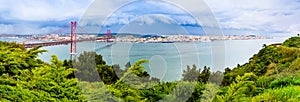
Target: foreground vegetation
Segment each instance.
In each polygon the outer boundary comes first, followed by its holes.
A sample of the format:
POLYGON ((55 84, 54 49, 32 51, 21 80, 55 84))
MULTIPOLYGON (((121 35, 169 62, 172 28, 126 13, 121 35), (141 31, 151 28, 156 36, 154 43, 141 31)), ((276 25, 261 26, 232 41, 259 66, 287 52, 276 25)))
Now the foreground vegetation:
POLYGON ((147 101, 187 101, 191 102, 206 101, 224 102, 231 101, 288 101, 295 102, 300 101, 300 37, 292 37, 284 42, 281 46, 265 45, 259 52, 249 59, 248 63, 240 65, 233 69, 227 68, 222 72, 211 72, 209 67, 205 67, 200 69, 193 65, 192 67, 188 66, 183 72, 182 76, 182 80, 171 82, 161 82, 160 79, 151 77, 142 65, 148 63, 147 59, 138 61, 132 65, 129 62, 123 69, 118 65, 109 66, 102 60, 102 56, 92 52, 85 52, 79 56, 76 61, 66 60, 61 62, 54 54, 50 63, 46 63, 37 58, 38 54, 45 52, 38 47, 27 50, 21 45, 14 43, 0 42, 0 101, 147 101))

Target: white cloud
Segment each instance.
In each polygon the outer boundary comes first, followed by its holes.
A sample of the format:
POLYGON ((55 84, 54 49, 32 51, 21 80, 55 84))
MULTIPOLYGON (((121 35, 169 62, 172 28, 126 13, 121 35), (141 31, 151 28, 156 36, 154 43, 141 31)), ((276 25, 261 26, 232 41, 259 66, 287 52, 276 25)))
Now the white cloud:
MULTIPOLYGON (((152 20, 149 18, 143 16, 152 15, 160 15, 166 17, 175 21, 179 24, 195 24, 197 23, 195 19, 187 12, 182 8, 181 9, 178 5, 174 5, 171 3, 167 2, 147 1, 137 1, 135 2, 129 3, 125 5, 121 6, 121 8, 118 8, 117 11, 112 12, 112 15, 106 15, 110 17, 106 20, 105 25, 122 24, 127 24, 131 22, 135 19, 140 19, 140 17, 145 18, 146 21, 147 19, 150 24, 152 20)), ((166 20, 168 21, 164 21, 167 23, 169 22, 168 19, 164 19, 162 17, 161 20, 166 20)), ((94 9, 100 9, 99 5, 98 8, 95 7, 94 9)), ((97 18, 96 15, 95 18, 97 18)))
POLYGON ((44 34, 52 32, 61 28, 57 26, 60 26, 67 22, 65 21, 71 20, 75 20, 79 19, 81 15, 85 12, 86 9, 93 0, 87 0, 83 1, 75 0, 54 0, 56 1, 50 0, 20 0, 16 1, 6 0, 0 0, 0 5, 1 3, 0 10, 0 34, 6 33, 19 34, 44 34))
POLYGON ((56 30, 60 29, 60 27, 54 27, 50 26, 42 27, 42 28, 37 25, 31 24, 10 24, 4 25, 6 24, 0 24, 0 34, 48 34, 56 30))
POLYGON ((0 24, 0 34, 7 33, 11 33, 13 30, 13 25, 10 25, 0 24))
POLYGON ((145 25, 151 25, 155 23, 160 23, 169 24, 176 23, 170 19, 172 18, 170 18, 164 15, 156 14, 154 15, 148 15, 142 16, 132 20, 132 21, 129 22, 133 23, 137 23, 141 25, 147 24, 145 25))
POLYGON ((274 33, 274 32, 291 33, 295 33, 288 30, 290 26, 294 26, 296 24, 300 23, 300 19, 298 19, 300 10, 300 3, 296 1, 288 0, 282 1, 284 0, 229 0, 223 1, 220 3, 222 1, 217 0, 205 0, 211 8, 217 18, 224 29, 231 29, 244 30, 246 29, 247 31, 251 30, 254 32, 274 33))
MULTIPOLYGON (((126 8, 118 9, 121 7, 125 7, 124 5, 128 4, 132 0, 96 0, 94 3, 93 0, 84 1, 74 0, 20 0, 16 1, 0 0, 0 32, 19 32, 27 30, 33 30, 27 32, 34 32, 34 28, 38 33, 39 30, 44 29, 44 31, 54 29, 50 27, 39 27, 39 25, 29 24, 33 28, 29 28, 26 26, 20 26, 25 24, 13 24, 25 21, 31 21, 35 22, 44 21, 50 21, 52 20, 57 21, 73 19, 76 20, 81 18, 80 25, 84 26, 89 25, 94 25, 98 26, 104 24, 105 19, 110 16, 110 21, 105 23, 108 25, 115 24, 127 24, 146 13, 154 13, 163 15, 159 20, 155 20, 152 18, 147 17, 143 18, 146 24, 150 24, 158 21, 168 23, 173 22, 172 20, 164 18, 170 18, 174 20, 179 24, 194 24, 197 22, 189 16, 188 13, 194 14, 195 17, 201 18, 199 22, 202 26, 209 26, 214 18, 212 17, 204 17, 210 14, 210 9, 205 6, 201 0, 181 1, 183 0, 166 0, 167 3, 160 3, 153 1, 147 1, 143 4, 130 6, 126 8), (7 24, 4 22, 14 22, 11 24, 7 24), (172 2, 178 3, 174 6, 172 2), (15 27, 21 27, 19 28, 13 28, 15 27)), ((248 33, 255 33, 259 32, 270 33, 278 32, 287 33, 297 33, 300 21, 300 3, 294 0, 226 0, 222 1, 218 0, 203 0, 208 4, 219 23, 223 29, 232 29, 237 32, 244 31, 248 33)), ((97 32, 97 28, 96 30, 93 32, 97 32)))
POLYGON ((3 19, 12 20, 18 20, 33 21, 37 21, 58 20, 63 20, 71 18, 76 18, 80 17, 91 2, 91 0, 87 0, 83 2, 76 1, 72 0, 54 0, 56 1, 50 0, 21 0, 15 1, 5 0, 1 0, 0 3, 2 7, 0 9, 1 16, 3 19))
POLYGON ((297 24, 289 26, 288 31, 293 34, 299 34, 300 32, 300 24, 297 24))

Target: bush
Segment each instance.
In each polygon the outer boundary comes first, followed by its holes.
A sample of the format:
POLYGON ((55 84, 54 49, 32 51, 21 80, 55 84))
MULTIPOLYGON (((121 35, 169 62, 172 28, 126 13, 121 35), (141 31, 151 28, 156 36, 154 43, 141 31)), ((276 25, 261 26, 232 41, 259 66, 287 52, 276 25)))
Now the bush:
POLYGON ((300 37, 294 37, 290 38, 287 40, 282 44, 283 46, 292 47, 300 48, 300 37))
POLYGON ((278 79, 277 79, 271 82, 270 85, 271 88, 278 88, 285 87, 291 85, 300 85, 300 79, 298 79, 292 76, 287 77, 278 79))
POLYGON ((300 86, 289 86, 287 87, 275 89, 270 89, 261 94, 254 97, 252 99, 253 102, 262 102, 266 101, 271 102, 287 102, 285 101, 292 102, 299 102, 300 100, 300 86))

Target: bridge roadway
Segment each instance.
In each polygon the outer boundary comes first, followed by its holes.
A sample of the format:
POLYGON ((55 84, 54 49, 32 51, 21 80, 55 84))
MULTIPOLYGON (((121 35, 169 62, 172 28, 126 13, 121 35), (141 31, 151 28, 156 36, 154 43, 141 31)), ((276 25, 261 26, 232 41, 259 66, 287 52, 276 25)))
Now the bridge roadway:
MULTIPOLYGON (((73 41, 56 41, 54 42, 48 42, 36 43, 32 43, 24 44, 25 48, 32 48, 36 46, 49 46, 62 45, 66 45, 72 42, 73 41)), ((107 38, 97 38, 95 39, 88 39, 76 40, 76 42, 81 42, 90 41, 103 40, 107 40, 107 38)), ((114 38, 110 38, 109 41, 110 41, 114 38)))

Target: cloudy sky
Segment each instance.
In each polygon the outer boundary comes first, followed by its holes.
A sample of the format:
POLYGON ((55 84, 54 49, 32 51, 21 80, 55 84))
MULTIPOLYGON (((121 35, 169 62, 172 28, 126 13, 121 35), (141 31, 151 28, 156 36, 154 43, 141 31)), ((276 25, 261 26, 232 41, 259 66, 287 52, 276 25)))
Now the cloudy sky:
POLYGON ((181 29, 188 29, 189 33, 194 33, 201 32, 202 27, 207 26, 205 22, 209 22, 211 20, 203 19, 196 19, 193 17, 205 16, 206 12, 204 15, 197 15, 204 11, 211 12, 225 34, 228 35, 252 34, 259 35, 278 35, 282 34, 289 35, 300 33, 300 0, 216 0, 204 0, 206 7, 201 4, 194 3, 195 0, 185 0, 180 4, 165 2, 150 1, 140 0, 136 2, 128 3, 132 0, 100 0, 102 4, 97 4, 98 9, 90 10, 95 0, 20 0, 16 1, 10 0, 0 0, 0 34, 47 34, 59 29, 66 28, 68 27, 70 21, 80 21, 80 26, 87 32, 98 32, 89 29, 93 27, 97 28, 102 27, 110 28, 114 31, 130 31, 136 33, 168 33, 185 32, 181 29), (188 10, 180 6, 181 5, 190 5, 188 10), (82 19, 89 19, 90 21, 85 21, 82 19), (104 21, 106 22, 94 23, 100 21, 104 21), (95 13, 91 12, 93 11, 98 11, 95 13))

